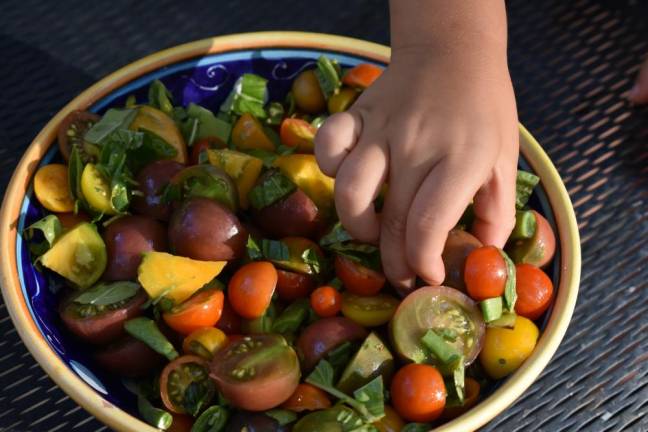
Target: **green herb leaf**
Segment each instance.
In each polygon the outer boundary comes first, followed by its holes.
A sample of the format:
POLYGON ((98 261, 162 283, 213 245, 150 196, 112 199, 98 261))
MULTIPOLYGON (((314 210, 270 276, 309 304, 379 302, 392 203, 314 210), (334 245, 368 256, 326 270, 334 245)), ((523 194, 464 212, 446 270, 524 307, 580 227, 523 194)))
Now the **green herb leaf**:
POLYGON ((221 432, 224 430, 229 418, 229 412, 226 408, 216 405, 208 408, 197 418, 191 429, 191 432, 221 432))
POLYGON ((273 328, 273 323, 276 316, 276 309, 275 304, 271 302, 266 310, 262 316, 254 319, 244 320, 242 322, 242 330, 244 334, 267 334, 272 332, 273 328))
POLYGON ((518 170, 517 174, 516 185, 516 208, 521 211, 527 203, 535 187, 539 182, 539 177, 531 173, 522 170, 518 170))
POLYGON ((249 113, 258 118, 266 118, 267 114, 263 108, 267 97, 267 80, 259 75, 247 73, 241 76, 236 82, 232 90, 225 101, 220 107, 220 111, 228 113, 234 113, 238 115, 249 113))
POLYGON ((383 382, 382 375, 379 375, 368 383, 354 391, 354 399, 364 404, 368 412, 376 419, 382 418, 385 414, 384 407, 384 401, 383 382))
POLYGON ((436 334, 440 336, 445 340, 449 342, 455 342, 457 337, 458 337, 458 332, 455 330, 451 328, 434 328, 433 330, 436 334))
POLYGON ((327 100, 338 91, 342 84, 340 77, 339 64, 337 68, 335 62, 324 56, 320 56, 317 61, 317 69, 314 71, 320 85, 320 87, 324 95, 327 100))
POLYGON ((183 407, 187 413, 193 416, 197 416, 210 401, 212 395, 208 388, 214 384, 208 379, 205 381, 200 383, 195 381, 191 382, 184 391, 183 399, 183 407))
POLYGON ((68 179, 71 195, 76 201, 84 200, 81 188, 81 178, 85 163, 84 164, 77 146, 75 145, 72 149, 68 166, 68 179))
POLYGON ((326 354, 326 359, 330 364, 334 371, 334 380, 337 381, 338 377, 342 374, 343 370, 349 363, 352 357, 357 351, 357 345, 348 341, 341 344, 326 354))
MULTIPOLYGON (((190 147, 197 140, 210 137, 216 137, 224 143, 229 142, 232 127, 231 123, 217 116, 210 110, 191 102, 184 113, 186 117, 180 121, 180 128, 187 143, 190 147)), ((183 113, 179 111, 174 112, 176 118, 181 117, 183 113)))
POLYGON ((114 304, 134 297, 138 292, 140 288, 138 283, 127 281, 121 281, 110 283, 102 282, 84 291, 75 297, 73 301, 78 304, 96 305, 97 306, 114 304))
POLYGON ((59 219, 56 215, 50 214, 34 223, 25 229, 25 233, 28 240, 32 239, 36 231, 41 231, 47 244, 47 249, 51 248, 55 242, 60 236, 62 232, 62 226, 59 219))
POLYGON ((262 209, 282 199, 296 190, 296 185, 277 169, 271 169, 266 172, 255 187, 249 192, 248 197, 251 205, 258 210, 262 209))
POLYGON ((261 160, 266 168, 270 168, 274 167, 274 161, 280 156, 276 153, 260 149, 247 149, 249 150, 244 150, 244 152, 261 160))
POLYGON ((309 301, 306 299, 298 299, 289 305, 274 322, 272 328, 272 332, 283 334, 297 332, 308 316, 310 305, 309 301))
POLYGON ((422 338, 421 341, 422 345, 431 353, 438 362, 437 366, 438 366, 440 370, 447 372, 450 366, 459 359, 461 355, 454 347, 447 343, 445 339, 433 330, 428 330, 422 338))
POLYGON ((353 240, 351 236, 344 228, 340 222, 337 222, 332 228, 329 232, 320 239, 319 244, 323 247, 331 246, 337 243, 344 243, 353 240))
POLYGON ((377 247, 370 245, 353 242, 349 242, 345 243, 335 243, 328 246, 328 249, 363 266, 376 271, 381 271, 381 260, 379 251, 377 247))
POLYGON ((493 328, 504 328, 513 329, 516 323, 517 315, 513 312, 504 312, 499 319, 489 322, 487 322, 487 326, 493 328))
POLYGON ((427 432, 431 430, 432 429, 432 425, 427 423, 407 423, 401 430, 401 432, 427 432))
POLYGON ((138 317, 125 322, 124 325, 126 332, 143 342, 155 351, 164 356, 171 361, 177 358, 179 355, 173 346, 166 337, 161 332, 153 320, 143 317, 138 317))
POLYGON ((267 112, 267 117, 266 122, 271 125, 279 125, 282 121, 285 113, 284 108, 282 104, 278 102, 272 102, 268 105, 267 112))
POLYGON ((304 262, 309 266, 313 274, 320 274, 324 268, 325 264, 319 255, 312 249, 308 247, 303 253, 301 257, 304 262))
POLYGON ((259 260, 264 259, 272 261, 286 261, 290 259, 290 253, 286 244, 277 240, 262 239, 260 244, 250 235, 247 242, 247 251, 248 257, 252 260, 259 260))
POLYGON ((516 221, 515 226, 509 238, 509 241, 524 240, 532 238, 535 234, 537 227, 537 223, 536 218, 534 214, 531 210, 516 210, 516 221))
POLYGON ((514 309, 517 298, 516 285, 516 270, 515 265, 504 250, 499 250, 506 264, 507 272, 507 278, 503 297, 504 299, 504 305, 507 311, 514 312, 514 309))
POLYGON ((464 357, 460 355, 460 358, 455 362, 457 366, 453 368, 452 380, 451 382, 452 386, 450 387, 458 401, 462 406, 465 398, 465 374, 464 357))
POLYGON ((148 399, 138 393, 137 398, 138 410, 140 415, 144 420, 145 422, 158 429, 167 430, 171 425, 173 421, 173 418, 171 414, 161 409, 157 408, 150 403, 148 399))
POLYGON ((146 129, 141 129, 142 139, 141 145, 130 152, 128 158, 129 166, 133 172, 137 172, 142 168, 152 162, 162 160, 172 159, 176 157, 177 153, 177 149, 156 134, 146 129))
POLYGON ((296 109, 296 105, 294 97, 292 91, 289 91, 286 95, 285 102, 284 102, 287 108, 286 109, 286 116, 289 117, 293 116, 294 113, 295 115, 296 109))
POLYGON ((297 414, 293 411, 282 409, 273 409, 265 412, 265 416, 266 415, 273 418, 282 426, 289 424, 293 422, 297 419, 297 414))
POLYGON ((503 304, 502 297, 498 296, 493 298, 485 299, 479 303, 483 318, 486 323, 490 323, 491 322, 499 319, 502 315, 503 308, 503 304))
POLYGON ((137 114, 137 109, 121 109, 111 108, 103 115, 101 119, 90 128, 85 134, 84 139, 92 144, 101 145, 106 138, 119 129, 127 129, 137 114))
POLYGON ((321 115, 316 117, 311 121, 311 125, 317 129, 319 129, 326 120, 329 117, 326 115, 321 115))
POLYGON ((150 84, 148 92, 148 104, 155 108, 160 110, 167 114, 171 114, 173 110, 173 99, 171 94, 166 87, 161 81, 156 79, 150 84))

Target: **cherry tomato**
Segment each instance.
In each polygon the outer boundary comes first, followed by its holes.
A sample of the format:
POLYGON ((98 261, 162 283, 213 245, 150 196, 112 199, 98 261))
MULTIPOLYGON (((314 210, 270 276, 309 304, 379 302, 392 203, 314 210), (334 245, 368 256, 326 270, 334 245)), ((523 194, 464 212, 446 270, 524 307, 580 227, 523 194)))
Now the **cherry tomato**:
POLYGON ((117 341, 99 349, 94 354, 94 358, 100 366, 116 375, 132 378, 146 376, 153 370, 162 365, 164 360, 162 356, 151 349, 149 346, 129 335, 127 335, 117 341))
POLYGON ((316 129, 309 123, 301 119, 291 118, 287 118, 282 121, 280 129, 280 138, 282 143, 286 146, 296 148, 299 152, 306 153, 312 153, 314 149, 314 140, 316 129))
POLYGON ((174 414, 171 426, 165 432, 190 432, 193 426, 194 420, 191 416, 179 414, 174 414))
POLYGON ((58 213, 57 216, 64 230, 69 230, 73 228, 77 225, 83 222, 90 222, 90 218, 84 213, 80 212, 76 214, 71 212, 69 213, 58 213))
POLYGON ((281 408, 296 412, 320 410, 328 408, 331 406, 331 402, 326 393, 313 385, 303 383, 298 385, 294 392, 287 401, 282 404, 281 408))
POLYGON ((167 203, 163 201, 163 194, 169 184, 174 176, 186 167, 182 164, 169 160, 160 160, 151 163, 140 170, 136 178, 141 195, 133 196, 131 209, 136 213, 164 221, 169 219, 171 212, 171 203, 167 203))
POLYGON ((443 285, 455 288, 460 290, 466 292, 464 277, 465 262, 468 255, 476 248, 483 246, 479 240, 471 234, 465 231, 457 229, 453 229, 449 233, 442 253, 442 257, 445 269, 445 279, 443 285))
POLYGON ((216 392, 213 384, 209 377, 209 365, 206 360, 200 357, 191 355, 185 355, 178 358, 168 364, 163 370, 160 376, 160 393, 163 404, 170 412, 177 414, 183 414, 187 412, 184 406, 185 400, 185 392, 192 383, 195 383, 201 387, 211 396, 216 392))
POLYGON ((318 79, 313 70, 308 70, 299 74, 292 84, 292 93, 297 107, 303 111, 310 114, 316 114, 326 110, 326 101, 320 87, 318 79))
POLYGON ((270 304, 278 279, 277 272, 273 265, 268 262, 259 261, 250 263, 240 267, 230 280, 228 287, 228 297, 231 304, 236 313, 242 317, 248 319, 253 319, 261 317, 270 304))
POLYGON ((231 140, 235 148, 239 150, 246 150, 257 149, 269 151, 275 151, 275 145, 265 132, 262 125, 255 117, 248 113, 244 113, 235 124, 232 130, 231 140))
POLYGON ((58 133, 58 140, 59 148, 65 160, 69 161, 70 155, 74 146, 76 146, 83 161, 88 162, 93 156, 98 156, 99 148, 85 141, 84 138, 85 133, 97 122, 102 118, 98 115, 87 111, 71 111, 62 121, 58 133))
POLYGON ((495 379, 500 379, 514 372, 532 353, 535 347, 539 334, 539 330, 532 321, 522 316, 517 316, 515 322, 514 329, 492 327, 486 329, 483 348, 479 355, 480 362, 489 376, 495 379))
POLYGON ((303 369, 307 371, 311 369, 330 351, 345 342, 352 342, 362 340, 367 336, 367 331, 359 325, 345 317, 331 317, 318 320, 304 329, 300 335, 295 345, 301 357, 303 369))
POLYGON ((223 307, 223 311, 220 319, 216 325, 217 328, 221 330, 228 335, 233 335, 241 333, 241 317, 235 312, 227 298, 225 298, 223 307))
POLYGON ((553 294, 553 285, 551 279, 539 268, 529 264, 518 264, 516 267, 516 284, 517 300, 515 304, 515 310, 517 314, 533 320, 538 319, 548 308, 551 302, 553 294))
POLYGON ((476 301, 481 301, 490 298, 501 296, 504 292, 507 276, 507 267, 499 249, 493 246, 485 246, 475 249, 470 253, 466 259, 464 278, 468 294, 476 301))
POLYGON ((192 147, 191 150, 190 160, 189 161, 190 165, 195 165, 199 164, 200 155, 203 150, 214 149, 221 149, 226 147, 226 144, 220 139, 216 137, 205 137, 195 142, 192 147))
POLYGON ((336 289, 330 286, 321 286, 313 291, 311 294, 310 299, 311 306, 316 313, 321 317, 331 317, 336 315, 341 310, 342 296, 336 289))
POLYGON ((479 399, 481 386, 474 378, 467 377, 464 384, 465 388, 464 403, 460 406, 446 406, 441 417, 446 420, 450 420, 460 416, 474 406, 475 406, 479 399))
POLYGON ((386 294, 379 294, 375 296, 367 297, 346 293, 343 295, 341 308, 342 314, 357 323, 365 327, 373 327, 385 324, 392 318, 399 304, 398 299, 386 294))
POLYGON ((218 351, 211 362, 211 377, 216 383, 223 396, 235 407, 252 411, 263 411, 276 407, 286 401, 293 393, 299 383, 300 371, 298 358, 292 347, 288 345, 284 338, 277 334, 259 334, 247 336, 218 351))
POLYGON ((141 314, 141 307, 147 300, 147 296, 141 289, 134 297, 120 302, 107 305, 78 304, 73 301, 64 302, 60 312, 61 318, 68 329, 78 337, 91 344, 105 344, 114 341, 124 334, 123 326, 124 322, 141 314))
POLYGON ((217 289, 207 289, 198 292, 184 302, 163 314, 164 321, 175 331, 183 335, 187 335, 201 328, 214 326, 217 323, 221 316, 223 308, 224 296, 223 292, 217 289))
POLYGON ((74 210, 75 204, 71 194, 68 179, 68 166, 61 164, 49 164, 38 169, 34 178, 34 192, 36 197, 43 207, 52 212, 70 212, 74 210))
POLYGON ((446 390, 442 375, 435 367, 424 364, 408 364, 399 370, 392 380, 391 389, 392 402, 397 412, 408 421, 417 422, 432 422, 440 416, 445 406, 446 396, 446 390))
POLYGON ((362 63, 354 67, 347 72, 342 79, 343 84, 356 88, 364 89, 370 86, 375 80, 381 76, 383 69, 375 65, 366 63, 362 63))
POLYGON ((531 239, 521 240, 516 241, 512 244, 508 245, 507 249, 511 258, 516 264, 523 263, 531 264, 540 267, 546 266, 552 259, 554 255, 556 246, 556 240, 555 235, 548 221, 536 211, 532 211, 536 219, 536 231, 534 235, 531 239))
POLYGON ((282 300, 291 301, 301 298, 308 297, 314 287, 314 281, 312 276, 279 269, 277 271, 278 278, 277 283, 277 293, 282 300))
POLYGON ((382 289, 385 284, 386 280, 383 274, 363 266, 345 257, 337 255, 334 264, 337 277, 341 280, 346 290, 354 294, 362 296, 372 296, 376 294, 382 289))
POLYGON ((206 359, 209 360, 213 357, 214 353, 220 349, 228 343, 227 337, 223 331, 213 327, 204 327, 194 331, 183 340, 183 350, 185 354, 190 354, 197 355, 206 359))
POLYGON ((384 405, 385 416, 373 424, 377 428, 379 432, 399 432, 405 427, 405 423, 396 411, 389 405, 384 405))

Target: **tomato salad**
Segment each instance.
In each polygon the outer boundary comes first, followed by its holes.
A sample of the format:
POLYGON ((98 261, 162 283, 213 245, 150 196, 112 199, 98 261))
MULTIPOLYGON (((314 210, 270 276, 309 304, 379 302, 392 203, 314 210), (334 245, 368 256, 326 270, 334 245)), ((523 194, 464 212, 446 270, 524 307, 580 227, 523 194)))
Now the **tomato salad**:
POLYGON ((202 431, 419 431, 457 417, 476 404, 492 383, 514 372, 533 351, 540 332, 533 320, 541 319, 553 300, 552 280, 542 271, 554 255, 555 237, 547 220, 526 204, 539 178, 523 171, 518 174, 516 225, 505 250, 483 244, 471 234, 472 212, 469 206, 457 227, 450 233, 443 254, 446 271, 444 286, 422 286, 403 298, 385 280, 377 247, 355 241, 337 220, 333 199, 334 181, 320 172, 313 154, 314 134, 328 115, 348 109, 365 88, 381 75, 381 68, 365 63, 345 71, 334 61, 322 56, 313 68, 299 73, 284 101, 268 101, 267 80, 254 74, 243 74, 217 112, 196 104, 178 106, 161 81, 152 82, 146 102, 129 97, 124 108, 111 108, 102 115, 81 111, 71 112, 62 123, 58 140, 63 161, 39 168, 34 179, 34 192, 47 215, 26 229, 35 262, 50 276, 64 279, 66 287, 60 294, 60 320, 76 338, 84 341, 100 367, 120 378, 137 398, 141 419, 160 429, 202 431))

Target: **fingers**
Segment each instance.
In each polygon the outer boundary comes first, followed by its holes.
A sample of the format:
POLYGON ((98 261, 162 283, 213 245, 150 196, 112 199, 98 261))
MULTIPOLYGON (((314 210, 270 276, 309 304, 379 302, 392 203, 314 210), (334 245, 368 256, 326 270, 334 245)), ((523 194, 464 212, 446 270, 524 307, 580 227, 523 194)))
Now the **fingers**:
POLYGON ((343 161, 337 172, 335 191, 335 199, 336 207, 340 221, 352 237, 363 242, 372 243, 377 243, 380 232, 380 224, 375 211, 373 203, 378 194, 387 174, 388 166, 386 144, 361 137, 357 145, 343 161))
POLYGON ((362 120, 359 114, 351 110, 349 111, 335 114, 328 118, 318 131, 315 137, 315 155, 318 163, 323 173, 331 177, 335 177, 342 162, 349 153, 354 147, 362 129, 362 120))
POLYGON ((644 103, 648 103, 648 56, 642 66, 634 86, 628 95, 628 98, 631 102, 639 104, 644 103))
POLYGON ((454 161, 449 158, 445 158, 433 167, 423 182, 414 199, 407 220, 407 228, 406 235, 407 247, 406 256, 411 269, 429 284, 439 285, 444 281, 445 271, 441 256, 449 231, 454 227, 477 190, 482 183, 484 175, 479 174, 478 169, 474 172, 466 172, 464 161, 454 161))

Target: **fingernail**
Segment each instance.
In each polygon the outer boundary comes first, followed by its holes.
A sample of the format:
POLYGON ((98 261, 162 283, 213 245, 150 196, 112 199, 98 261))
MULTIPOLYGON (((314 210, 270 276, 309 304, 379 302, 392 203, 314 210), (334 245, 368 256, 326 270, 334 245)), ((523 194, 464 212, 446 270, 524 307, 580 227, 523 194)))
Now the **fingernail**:
POLYGON ((629 92, 627 97, 628 97, 629 100, 634 101, 640 94, 640 89, 639 84, 634 84, 634 85, 629 92))

